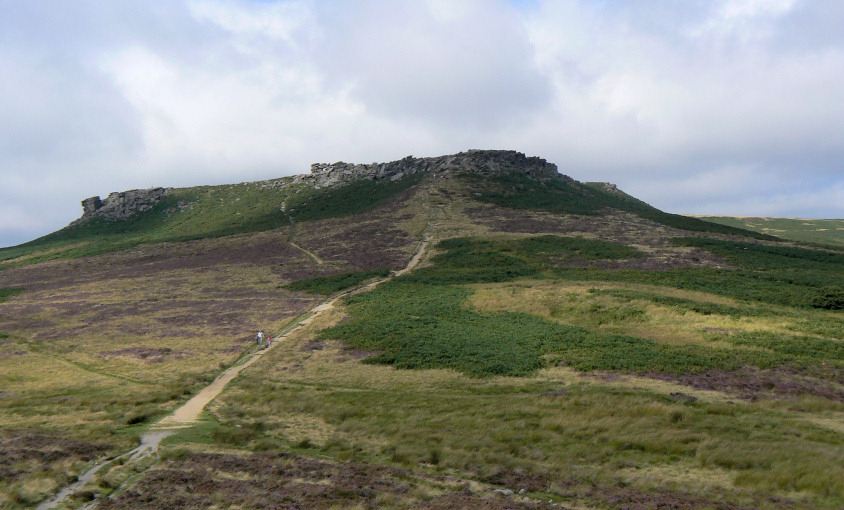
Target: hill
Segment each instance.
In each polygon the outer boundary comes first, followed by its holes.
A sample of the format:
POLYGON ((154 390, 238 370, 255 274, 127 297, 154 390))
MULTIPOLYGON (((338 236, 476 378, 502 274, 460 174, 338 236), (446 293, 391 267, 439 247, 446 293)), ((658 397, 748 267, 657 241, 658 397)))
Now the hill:
POLYGON ((754 232, 659 211, 605 183, 582 183, 559 173, 552 163, 511 151, 473 151, 434 158, 412 158, 381 164, 315 164, 310 175, 215 187, 140 190, 85 200, 83 218, 55 233, 0 253, 0 503, 5 508, 34 507, 102 461, 109 463, 90 473, 60 506, 76 507, 93 500, 98 508, 246 507, 471 508, 839 508, 844 494, 844 251, 801 245, 754 232), (261 328, 274 339, 271 349, 259 350, 253 336, 261 328), (228 385, 209 385, 221 373, 228 385))
POLYGON ((816 244, 840 247, 844 246, 844 219, 810 219, 759 217, 704 216, 695 216, 703 220, 733 227, 745 229, 790 240, 816 244))

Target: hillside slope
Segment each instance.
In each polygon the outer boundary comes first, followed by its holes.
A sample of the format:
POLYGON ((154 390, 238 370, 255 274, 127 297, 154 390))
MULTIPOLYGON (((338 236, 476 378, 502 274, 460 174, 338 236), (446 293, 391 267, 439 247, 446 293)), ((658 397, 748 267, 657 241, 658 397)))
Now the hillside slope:
MULTIPOLYGON (((416 185, 423 176, 467 179, 479 200, 517 209, 530 209, 586 215, 598 215, 608 209, 627 211, 663 224, 689 230, 722 233, 767 238, 757 233, 663 212, 618 191, 578 182, 557 172, 555 165, 511 151, 476 151, 432 158, 407 158, 389 163, 365 165, 341 163, 313 165, 311 174, 265 181, 227 185, 169 189, 134 214, 126 214, 117 220, 105 215, 87 215, 61 230, 20 246, 0 249, 0 267, 60 258, 88 256, 123 250, 145 243, 175 242, 276 229, 298 222, 344 216, 369 210, 416 185)), ((87 211, 92 201, 100 201, 98 196, 82 202, 87 211)), ((115 195, 134 194, 140 190, 134 190, 115 195)))
POLYGON ((98 459, 130 450, 141 434, 226 369, 255 352, 255 331, 286 337, 240 374, 205 411, 200 421, 163 441, 159 457, 111 464, 63 505, 73 508, 97 496, 99 508, 245 507, 474 508, 749 508, 839 508, 844 502, 844 252, 797 245, 741 230, 661 212, 602 183, 581 183, 557 173, 553 164, 510 151, 472 151, 455 155, 368 165, 316 164, 312 176, 217 187, 171 189, 150 208, 116 221, 96 214, 42 239, 0 253, 0 508, 34 507, 98 459), (391 281, 347 297, 300 329, 292 327, 336 294, 385 277, 391 281), (420 248, 426 246, 417 269, 398 275, 420 248))
POLYGON ((758 217, 703 216, 696 216, 703 220, 733 227, 745 229, 790 240, 817 244, 844 247, 844 219, 810 219, 788 218, 758 217))

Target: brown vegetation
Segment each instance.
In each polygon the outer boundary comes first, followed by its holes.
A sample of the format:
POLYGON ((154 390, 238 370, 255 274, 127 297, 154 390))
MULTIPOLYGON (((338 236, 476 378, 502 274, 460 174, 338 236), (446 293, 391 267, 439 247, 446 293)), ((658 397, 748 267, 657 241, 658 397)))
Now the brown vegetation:
POLYGON ((444 477, 434 477, 397 468, 357 463, 336 463, 279 453, 263 453, 246 455, 188 453, 182 460, 170 460, 149 473, 128 492, 100 504, 101 509, 133 509, 208 508, 217 505, 280 509, 317 509, 342 507, 379 508, 386 506, 426 509, 486 508, 497 509, 545 508, 550 506, 496 497, 491 491, 481 494, 457 484, 457 480, 444 477))
POLYGON ((776 397, 806 395, 811 395, 839 402, 844 402, 844 388, 831 382, 799 375, 794 371, 782 368, 762 370, 751 367, 744 367, 740 370, 732 371, 716 370, 693 374, 689 373, 677 376, 666 374, 648 374, 648 376, 657 379, 676 382, 698 389, 722 391, 736 395, 744 399, 755 400, 761 397, 776 397))

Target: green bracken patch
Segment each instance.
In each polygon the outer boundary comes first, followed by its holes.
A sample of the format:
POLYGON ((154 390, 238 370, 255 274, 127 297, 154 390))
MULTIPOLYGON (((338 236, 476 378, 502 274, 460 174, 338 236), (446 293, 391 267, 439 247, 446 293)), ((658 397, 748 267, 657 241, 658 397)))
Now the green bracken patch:
MULTIPOLYGON (((836 255, 823 252, 714 241, 680 240, 687 245, 736 250, 730 261, 739 266, 739 270, 609 271, 594 269, 554 269, 554 262, 571 257, 581 261, 637 256, 638 252, 626 246, 606 242, 553 236, 542 236, 514 240, 452 239, 437 244, 441 253, 431 259, 434 265, 409 274, 364 295, 347 298, 352 321, 324 331, 324 337, 345 339, 352 348, 383 351, 368 361, 404 368, 452 368, 474 376, 503 375, 528 375, 546 364, 560 362, 582 371, 615 370, 641 374, 648 373, 683 374, 717 370, 734 370, 744 366, 763 368, 790 366, 800 370, 814 365, 821 356, 838 365, 840 342, 787 335, 781 338, 767 333, 727 337, 728 342, 751 349, 733 349, 696 345, 666 345, 648 339, 595 332, 581 327, 552 323, 531 315, 515 313, 481 314, 463 306, 471 291, 455 284, 500 282, 528 276, 560 275, 572 270, 576 276, 639 279, 735 297, 806 305, 805 290, 818 266, 830 271, 840 263, 836 255), (734 289, 724 283, 746 282, 748 288, 734 289), (789 282, 777 277, 785 270, 793 271, 789 282), (705 272, 707 279, 697 279, 705 272)), ((769 314, 756 305, 729 306, 618 289, 601 291, 629 299, 647 298, 651 301, 704 315, 716 314, 737 318, 769 314)))
MULTIPOLYGON (((660 285, 705 292, 747 301, 808 308, 840 309, 844 304, 844 253, 820 250, 695 238, 675 239, 676 244, 705 249, 728 260, 737 269, 683 268, 666 271, 610 270, 590 265, 591 261, 641 257, 641 253, 633 248, 619 243, 560 236, 538 236, 514 240, 498 240, 467 238, 450 239, 439 243, 436 248, 442 252, 431 259, 435 266, 415 271, 401 279, 428 284, 455 284, 501 282, 521 277, 550 277, 571 280, 599 280, 660 285)), ((711 307, 710 313, 725 312, 711 307)), ((727 315, 739 312, 734 310, 727 315)))
POLYGON ((12 288, 0 288, 0 302, 6 301, 10 297, 17 295, 25 290, 22 288, 10 287, 12 288))
POLYGON ((789 365, 803 366, 803 358, 816 358, 822 353, 837 353, 838 342, 815 340, 812 347, 789 348, 785 339, 780 343, 762 334, 755 345, 748 340, 742 344, 765 348, 740 350, 691 345, 668 345, 637 337, 600 333, 576 326, 559 324, 521 313, 480 314, 463 306, 471 291, 465 288, 435 286, 393 281, 369 293, 346 298, 352 321, 324 330, 321 334, 323 338, 341 338, 354 349, 383 351, 367 361, 403 368, 451 368, 473 376, 507 375, 525 376, 546 365, 561 363, 581 371, 616 370, 633 373, 663 373, 676 375, 714 370, 734 370, 744 366, 767 368, 789 365))
POLYGON ((328 295, 341 291, 355 287, 364 282, 374 278, 385 277, 391 272, 387 269, 380 269, 367 271, 349 272, 327 276, 316 277, 298 280, 283 286, 287 289, 297 291, 304 291, 315 294, 328 295))
POLYGON ((600 260, 635 258, 642 256, 640 252, 623 244, 571 237, 546 235, 513 240, 491 240, 471 238, 458 238, 446 240, 436 244, 441 253, 432 258, 433 267, 420 269, 404 277, 403 280, 432 284, 482 283, 507 281, 520 277, 537 277, 557 265, 574 261, 578 262, 600 260))

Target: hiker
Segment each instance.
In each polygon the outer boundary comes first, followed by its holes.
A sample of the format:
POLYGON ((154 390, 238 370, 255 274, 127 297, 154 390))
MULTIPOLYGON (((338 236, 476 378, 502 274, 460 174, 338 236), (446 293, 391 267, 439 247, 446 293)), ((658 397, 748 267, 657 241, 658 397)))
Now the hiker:
POLYGON ((267 341, 267 349, 270 348, 272 342, 272 338, 269 338, 268 336, 267 341))
POLYGON ((258 346, 264 345, 263 344, 264 339, 264 335, 263 331, 259 331, 256 336, 256 342, 258 346))

